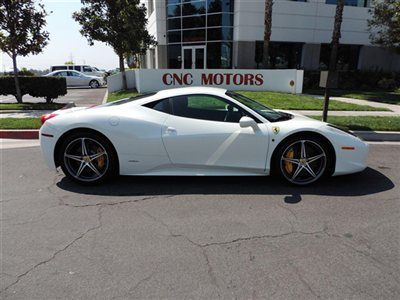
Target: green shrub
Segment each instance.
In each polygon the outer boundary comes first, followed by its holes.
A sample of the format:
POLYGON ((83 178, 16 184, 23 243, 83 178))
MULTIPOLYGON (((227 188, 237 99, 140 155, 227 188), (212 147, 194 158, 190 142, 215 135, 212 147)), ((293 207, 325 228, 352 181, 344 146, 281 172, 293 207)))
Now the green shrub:
MULTIPOLYGON (((33 97, 41 97, 45 99, 47 103, 51 103, 55 99, 66 94, 67 94, 66 79, 61 77, 42 77, 36 76, 26 77, 20 76, 19 78, 21 89, 22 96, 28 94, 33 97)), ((10 76, 0 77, 0 95, 12 95, 16 96, 16 93, 14 77, 10 76)))
POLYGON ((379 88, 381 88, 387 90, 395 89, 396 87, 396 80, 392 78, 384 78, 377 82, 379 88))

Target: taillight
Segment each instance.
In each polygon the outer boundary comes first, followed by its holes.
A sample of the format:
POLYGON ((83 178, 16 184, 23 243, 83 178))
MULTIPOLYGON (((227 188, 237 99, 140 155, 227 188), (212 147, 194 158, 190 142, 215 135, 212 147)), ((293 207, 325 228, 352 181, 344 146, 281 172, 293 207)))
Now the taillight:
POLYGON ((52 118, 57 116, 57 114, 53 113, 49 113, 51 114, 46 114, 41 116, 40 118, 42 125, 48 120, 52 118))

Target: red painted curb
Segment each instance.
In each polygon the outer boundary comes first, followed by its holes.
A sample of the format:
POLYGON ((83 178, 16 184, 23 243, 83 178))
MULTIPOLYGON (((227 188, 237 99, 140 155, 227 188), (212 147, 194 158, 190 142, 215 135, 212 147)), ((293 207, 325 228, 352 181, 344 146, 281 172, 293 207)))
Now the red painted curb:
POLYGON ((7 139, 38 139, 39 137, 39 130, 0 130, 0 138, 7 139))

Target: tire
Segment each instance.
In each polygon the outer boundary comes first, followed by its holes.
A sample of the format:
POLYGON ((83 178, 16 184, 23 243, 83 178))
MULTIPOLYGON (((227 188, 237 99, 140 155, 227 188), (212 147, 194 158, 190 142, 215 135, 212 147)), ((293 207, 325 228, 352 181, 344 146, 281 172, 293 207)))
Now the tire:
POLYGON ((90 80, 89 86, 92 88, 99 88, 100 86, 99 82, 96 80, 92 80, 91 82, 90 80))
POLYGON ((110 142, 104 137, 99 134, 91 132, 79 132, 67 136, 62 143, 58 153, 58 157, 62 170, 67 177, 76 182, 85 185, 94 185, 104 182, 117 174, 118 166, 118 160, 114 149, 110 142))
POLYGON ((333 156, 331 152, 331 149, 325 140, 316 136, 310 135, 297 135, 283 142, 279 147, 274 157, 273 166, 274 171, 288 182, 292 184, 304 186, 316 182, 322 178, 330 175, 333 163, 333 156))

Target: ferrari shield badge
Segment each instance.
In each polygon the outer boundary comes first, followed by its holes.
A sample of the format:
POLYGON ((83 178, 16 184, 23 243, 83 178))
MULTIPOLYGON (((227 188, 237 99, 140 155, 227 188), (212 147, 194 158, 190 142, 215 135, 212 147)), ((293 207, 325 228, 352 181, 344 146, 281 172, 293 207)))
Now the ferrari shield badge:
POLYGON ((273 129, 272 130, 274 134, 278 134, 280 130, 280 128, 276 126, 271 128, 273 129))

